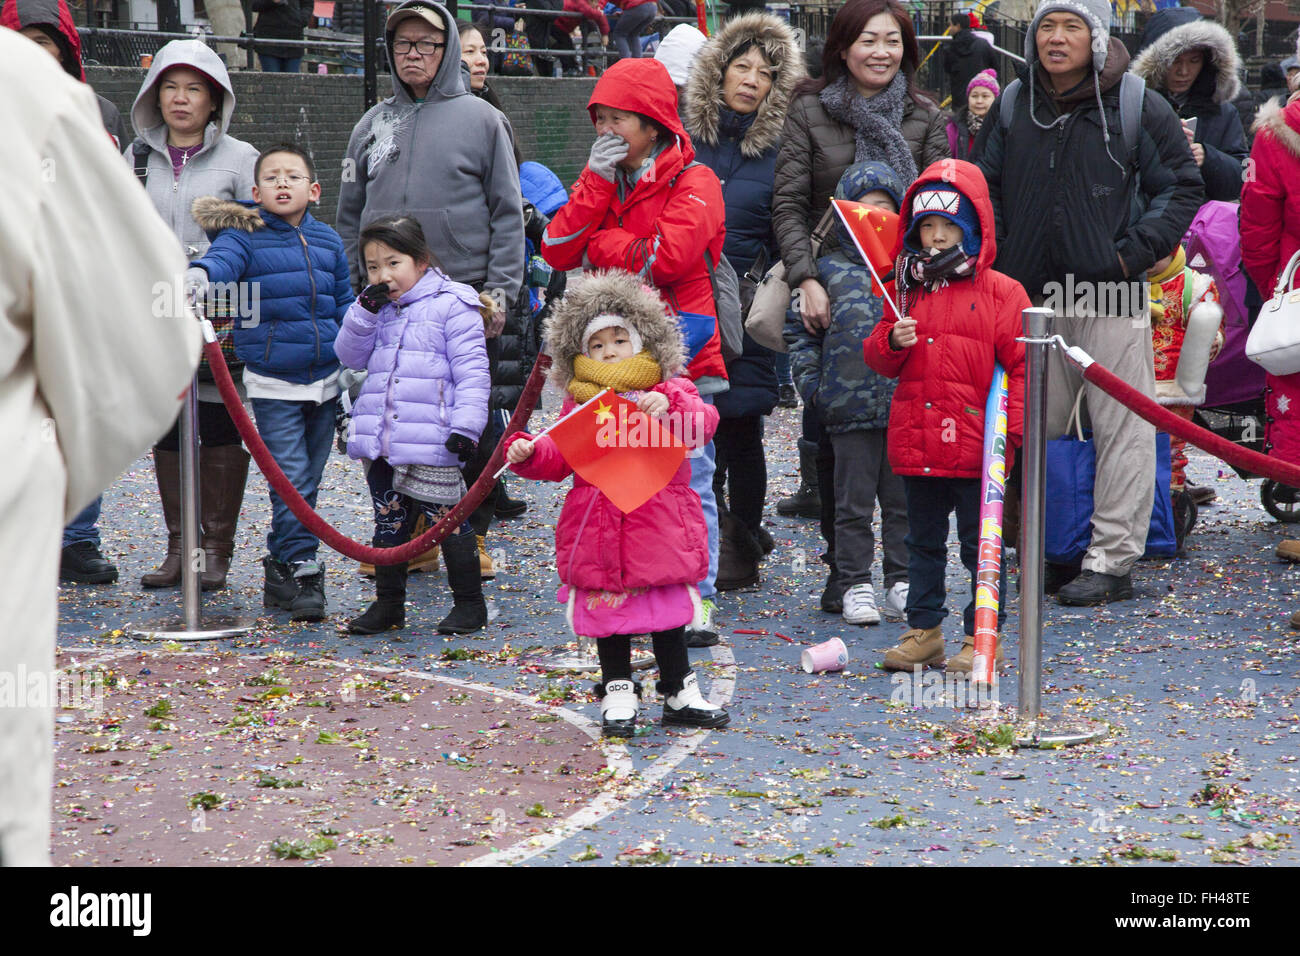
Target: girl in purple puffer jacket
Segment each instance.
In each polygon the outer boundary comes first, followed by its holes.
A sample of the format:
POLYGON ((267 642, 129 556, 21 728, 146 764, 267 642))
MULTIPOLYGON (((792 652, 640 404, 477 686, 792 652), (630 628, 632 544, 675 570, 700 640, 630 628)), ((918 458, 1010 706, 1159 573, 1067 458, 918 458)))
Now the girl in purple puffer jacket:
MULTIPOLYGON (((336 356, 346 367, 368 371, 361 393, 354 405, 348 436, 348 454, 363 461, 375 511, 374 546, 388 548, 408 542, 419 511, 432 525, 466 494, 460 467, 475 456, 478 440, 487 421, 490 384, 484 322, 493 305, 468 286, 452 281, 436 265, 417 219, 401 216, 376 220, 361 231, 359 244, 369 284, 348 311, 334 344, 336 356)), ((437 626, 441 634, 462 634, 481 629, 487 622, 476 539, 467 521, 442 543, 443 554, 455 607, 437 626)), ((364 614, 348 623, 351 633, 372 634, 404 626, 407 565, 376 566, 377 599, 364 614)))

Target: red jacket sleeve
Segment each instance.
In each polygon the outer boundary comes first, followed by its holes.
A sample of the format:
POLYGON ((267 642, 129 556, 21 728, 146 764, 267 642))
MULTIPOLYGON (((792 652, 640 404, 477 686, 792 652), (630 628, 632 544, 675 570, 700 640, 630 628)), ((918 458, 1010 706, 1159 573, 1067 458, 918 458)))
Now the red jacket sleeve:
POLYGON ((669 399, 668 417, 666 423, 673 434, 689 448, 698 448, 706 445, 712 440, 719 422, 719 414, 716 408, 703 402, 694 383, 684 377, 676 377, 652 389, 662 393, 669 399))
POLYGON ((863 342, 864 360, 868 366, 878 373, 888 378, 898 378, 909 355, 909 349, 895 350, 891 347, 889 340, 895 321, 892 310, 886 308, 886 316, 875 326, 870 336, 863 342))
POLYGON ((522 463, 510 465, 511 470, 522 477, 535 480, 560 482, 568 478, 572 470, 562 456, 549 436, 544 435, 536 439, 526 432, 517 432, 511 435, 506 445, 507 450, 513 442, 519 439, 534 440, 535 448, 533 455, 522 463))
POLYGON ((601 9, 596 6, 588 0, 565 0, 563 9, 578 12, 584 17, 596 24, 602 37, 610 34, 610 27, 607 19, 601 9))
POLYGON ((720 186, 716 176, 705 166, 696 166, 681 173, 655 224, 654 232, 648 237, 639 237, 621 227, 599 231, 589 239, 588 255, 592 264, 599 268, 620 268, 643 277, 648 273, 651 283, 660 288, 699 274, 705 251, 724 230, 725 210, 720 186))
POLYGON ((544 231, 541 252, 543 259, 553 268, 567 271, 581 267, 591 239, 603 220, 615 196, 614 184, 584 168, 573 188, 569 201, 559 209, 544 231))
POLYGON ((1246 177, 1241 194, 1240 219, 1240 245, 1244 267, 1265 301, 1270 298, 1281 267, 1280 256, 1286 188, 1279 176, 1280 169, 1291 166, 1271 131, 1261 129, 1254 142, 1250 159, 1254 175, 1246 177))

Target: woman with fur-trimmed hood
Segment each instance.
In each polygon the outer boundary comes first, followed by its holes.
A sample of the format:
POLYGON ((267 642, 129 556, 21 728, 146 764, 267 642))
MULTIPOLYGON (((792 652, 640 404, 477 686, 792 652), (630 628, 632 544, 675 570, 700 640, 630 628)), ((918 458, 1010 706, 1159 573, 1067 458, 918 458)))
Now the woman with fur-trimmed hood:
MULTIPOLYGON (((700 51, 682 102, 686 126, 695 146, 697 160, 712 169, 722 185, 726 222, 725 254, 739 275, 751 270, 759 276, 780 256, 770 218, 779 139, 794 88, 805 75, 802 57, 790 26, 777 17, 759 11, 731 19, 700 51)), ((774 353, 745 336, 743 354, 726 364, 730 390, 714 397, 721 419, 715 442, 718 463, 713 486, 720 490, 729 483, 730 508, 720 509, 717 589, 730 590, 758 583, 758 563, 773 543, 761 523, 767 480, 761 417, 772 413, 779 395, 774 353)))
POLYGON ((1249 153, 1239 113, 1233 104, 1240 88, 1240 59, 1231 35, 1219 24, 1202 18, 1200 12, 1190 6, 1160 10, 1147 21, 1139 53, 1130 70, 1144 79, 1151 88, 1161 93, 1183 121, 1196 119, 1196 131, 1188 140, 1205 184, 1207 200, 1238 201, 1242 186, 1242 166, 1249 153))
MULTIPOLYGON (((507 439, 507 461, 522 478, 560 482, 574 475, 556 529, 556 565, 562 585, 558 599, 567 603, 570 624, 576 634, 595 637, 600 658, 603 729, 606 735, 627 736, 634 732, 639 688, 632 680, 630 635, 651 633, 660 675, 657 688, 665 695, 664 724, 721 728, 729 719, 726 712, 703 701, 687 657, 685 630, 701 604, 696 584, 707 572, 708 546, 700 499, 690 484, 691 466, 685 457, 666 486, 637 509, 625 514, 595 486, 573 471, 549 436, 516 432, 507 439)), ((610 387, 660 422, 690 449, 708 444, 717 425, 717 411, 702 401, 694 384, 682 374, 687 359, 681 334, 656 293, 626 271, 594 271, 570 288, 543 325, 547 351, 553 360, 550 378, 566 392, 561 417, 610 387)))

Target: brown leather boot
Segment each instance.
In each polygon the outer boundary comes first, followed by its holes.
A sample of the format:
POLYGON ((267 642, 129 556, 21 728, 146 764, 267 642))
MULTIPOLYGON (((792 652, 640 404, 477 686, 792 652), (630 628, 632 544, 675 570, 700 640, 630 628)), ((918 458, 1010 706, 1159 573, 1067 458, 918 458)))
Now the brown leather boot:
POLYGON ((911 671, 916 664, 923 667, 938 666, 944 663, 945 651, 941 627, 926 629, 912 628, 903 634, 897 646, 888 650, 884 656, 883 669, 893 671, 911 671))
POLYGON ((168 543, 166 557, 157 570, 141 575, 141 585, 145 588, 171 588, 179 586, 181 569, 181 502, 179 452, 155 448, 153 452, 155 472, 165 521, 168 531, 168 543))
POLYGON ((206 591, 225 588, 234 545, 234 539, 251 457, 240 445, 224 445, 211 448, 200 447, 200 479, 202 543, 205 554, 205 568, 201 575, 202 589, 206 591))

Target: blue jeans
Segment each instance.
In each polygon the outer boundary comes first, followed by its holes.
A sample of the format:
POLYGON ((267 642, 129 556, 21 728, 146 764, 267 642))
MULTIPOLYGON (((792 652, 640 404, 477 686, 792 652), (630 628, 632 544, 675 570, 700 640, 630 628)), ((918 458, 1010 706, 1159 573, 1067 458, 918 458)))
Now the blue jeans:
MULTIPOLYGON (((909 589, 906 612, 909 628, 927 629, 939 626, 947 613, 945 580, 948 552, 949 514, 956 511, 961 560, 970 575, 971 599, 963 611, 964 635, 973 636, 979 535, 979 514, 982 480, 904 476, 902 480, 906 497, 909 530, 905 539, 909 557, 908 574, 909 589)), ((1006 585, 1005 556, 1003 552, 1000 568, 998 627, 1000 632, 1004 627, 1009 596, 1006 585)))
MULTIPOLYGON (((282 471, 311 507, 315 507, 320 480, 334 442, 337 398, 318 405, 312 401, 291 401, 252 398, 251 402, 259 433, 282 471)), ((271 557, 286 564, 315 560, 319 540, 305 528, 275 491, 270 491, 273 509, 271 531, 267 538, 267 548, 271 557)))
POLYGON ((263 72, 299 73, 302 59, 301 55, 290 57, 280 57, 259 53, 260 64, 263 72))
POLYGON ((786 352, 779 352, 775 354, 775 366, 779 385, 793 385, 789 354, 786 352))
POLYGON ((654 19, 657 14, 656 3, 647 3, 620 14, 611 29, 610 38, 621 58, 639 58, 641 54, 641 33, 654 19))
POLYGON ((92 542, 98 549, 100 545, 100 538, 97 523, 101 514, 102 500, 102 495, 97 497, 88 505, 64 528, 63 535, 62 548, 66 548, 76 543, 85 542, 92 542))
MULTIPOLYGON (((718 569, 719 538, 717 501, 713 486, 713 479, 716 465, 714 444, 712 440, 690 459, 691 467, 690 487, 699 495, 706 525, 709 551, 709 569, 706 579, 699 583, 700 599, 713 599, 716 595, 715 582, 718 569)), ((713 396, 700 396, 705 404, 714 405, 713 396)))

